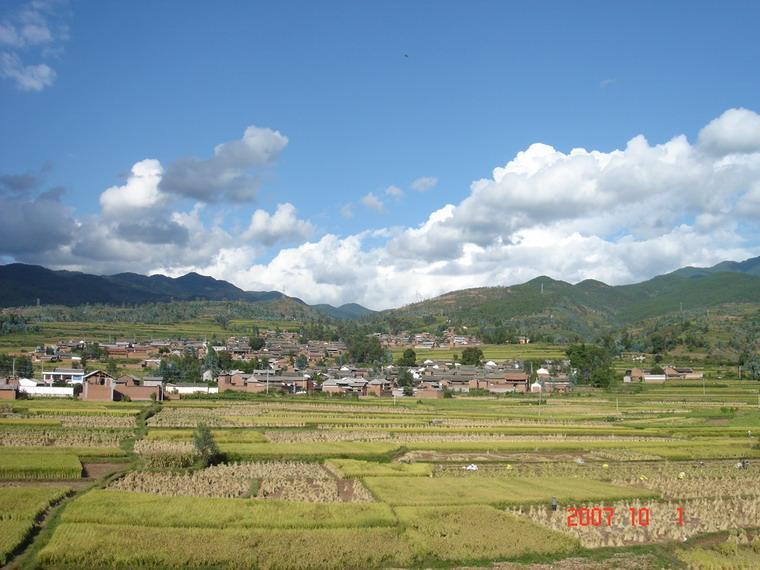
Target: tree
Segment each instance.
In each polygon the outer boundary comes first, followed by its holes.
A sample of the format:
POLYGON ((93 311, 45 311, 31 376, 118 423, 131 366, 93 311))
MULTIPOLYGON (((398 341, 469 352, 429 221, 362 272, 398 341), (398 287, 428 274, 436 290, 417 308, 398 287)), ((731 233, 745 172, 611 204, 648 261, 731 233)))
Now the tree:
POLYGON ((209 347, 206 356, 204 360, 204 368, 211 371, 214 377, 218 375, 221 369, 220 360, 218 355, 216 351, 211 347, 209 347))
POLYGON ((219 461, 220 457, 220 452, 209 427, 200 422, 193 434, 193 444, 204 465, 211 465, 219 461))
POLYGON ((598 346, 582 344, 571 345, 566 351, 566 355, 570 361, 572 367, 576 369, 579 383, 606 388, 611 384, 613 378, 612 361, 610 354, 605 348, 598 346))
POLYGON ((655 365, 655 366, 651 368, 650 373, 653 374, 657 375, 661 375, 665 373, 663 368, 659 365, 655 365))
POLYGON ((255 336, 250 339, 250 346, 252 350, 257 351, 262 349, 265 345, 265 339, 259 336, 255 336))
POLYGON ((409 348, 404 351, 402 356, 396 361, 399 366, 416 366, 416 354, 414 350, 409 348))
POLYGON ((198 382, 201 378, 201 362, 192 354, 188 353, 181 356, 173 356, 162 358, 159 370, 159 375, 163 377, 165 382, 175 382, 179 381, 186 382, 198 382))
POLYGON ((351 358, 354 362, 361 363, 386 362, 387 358, 386 350, 381 345, 378 338, 374 336, 368 336, 360 333, 351 336, 346 339, 346 344, 351 358))
POLYGON ((404 387, 412 387, 414 379, 411 373, 408 369, 403 369, 399 375, 397 381, 399 386, 404 387))
POLYGON ((114 360, 109 358, 108 360, 107 358, 106 372, 113 377, 116 378, 118 374, 118 368, 117 364, 114 360))
POLYGON ((13 372, 15 359, 15 372, 18 377, 24 377, 31 378, 33 375, 33 364, 30 358, 25 356, 15 357, 10 355, 0 354, 0 376, 10 376, 13 372))
POLYGON ((760 354, 756 354, 746 361, 744 365, 747 375, 753 380, 760 380, 760 354))
POLYGON ((462 350, 461 360, 462 364, 469 365, 479 365, 484 355, 482 350, 478 347, 467 347, 462 350))
POLYGON ((227 330, 230 320, 229 315, 219 314, 214 317, 214 321, 224 330, 227 330))

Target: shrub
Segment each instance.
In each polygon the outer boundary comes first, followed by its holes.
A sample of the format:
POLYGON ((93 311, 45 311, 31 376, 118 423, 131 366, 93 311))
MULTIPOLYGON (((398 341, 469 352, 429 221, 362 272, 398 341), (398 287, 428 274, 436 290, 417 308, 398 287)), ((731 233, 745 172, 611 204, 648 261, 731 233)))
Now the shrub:
POLYGON ((721 554, 728 557, 736 556, 738 552, 738 545, 734 537, 729 537, 728 539, 716 545, 714 549, 721 554))
POLYGON ((215 442, 209 427, 204 424, 199 424, 196 430, 193 434, 193 444, 204 465, 208 466, 219 462, 221 454, 218 447, 215 442))

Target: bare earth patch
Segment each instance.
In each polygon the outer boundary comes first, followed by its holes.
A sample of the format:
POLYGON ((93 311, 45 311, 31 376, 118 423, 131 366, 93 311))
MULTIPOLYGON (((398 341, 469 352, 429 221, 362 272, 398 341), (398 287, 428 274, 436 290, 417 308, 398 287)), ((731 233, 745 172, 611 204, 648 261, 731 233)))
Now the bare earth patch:
POLYGON ((84 477, 91 479, 99 479, 110 475, 127 467, 128 463, 83 463, 84 477))

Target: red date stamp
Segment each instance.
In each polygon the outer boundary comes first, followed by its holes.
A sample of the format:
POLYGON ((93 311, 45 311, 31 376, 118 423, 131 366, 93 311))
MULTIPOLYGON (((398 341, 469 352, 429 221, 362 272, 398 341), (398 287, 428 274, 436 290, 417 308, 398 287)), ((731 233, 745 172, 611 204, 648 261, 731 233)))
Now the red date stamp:
MULTIPOLYGON (((567 527, 586 527, 590 526, 597 527, 605 526, 609 527, 613 526, 613 520, 615 519, 616 511, 615 507, 567 507, 567 527)), ((651 519, 651 513, 649 507, 630 507, 628 510, 628 520, 631 526, 646 527, 650 525, 651 519)), ((675 515, 675 524, 682 527, 684 523, 684 511, 683 507, 677 507, 675 515)))

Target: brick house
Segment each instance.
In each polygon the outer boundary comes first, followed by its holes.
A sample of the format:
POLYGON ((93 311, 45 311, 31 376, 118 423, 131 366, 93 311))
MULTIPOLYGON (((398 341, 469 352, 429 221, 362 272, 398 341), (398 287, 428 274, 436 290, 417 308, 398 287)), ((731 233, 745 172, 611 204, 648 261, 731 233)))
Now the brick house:
POLYGON ((150 386, 140 385, 139 380, 133 376, 125 375, 117 379, 102 371, 96 370, 84 376, 81 399, 88 401, 119 401, 128 399, 134 401, 163 400, 163 387, 154 385, 150 386))
POLYGON ((474 378, 469 381, 469 389, 483 389, 496 394, 514 392, 529 392, 529 378, 528 374, 519 371, 517 372, 493 372, 474 378))
POLYGON ((0 400, 15 400, 17 395, 17 386, 13 384, 8 383, 0 383, 0 400))

